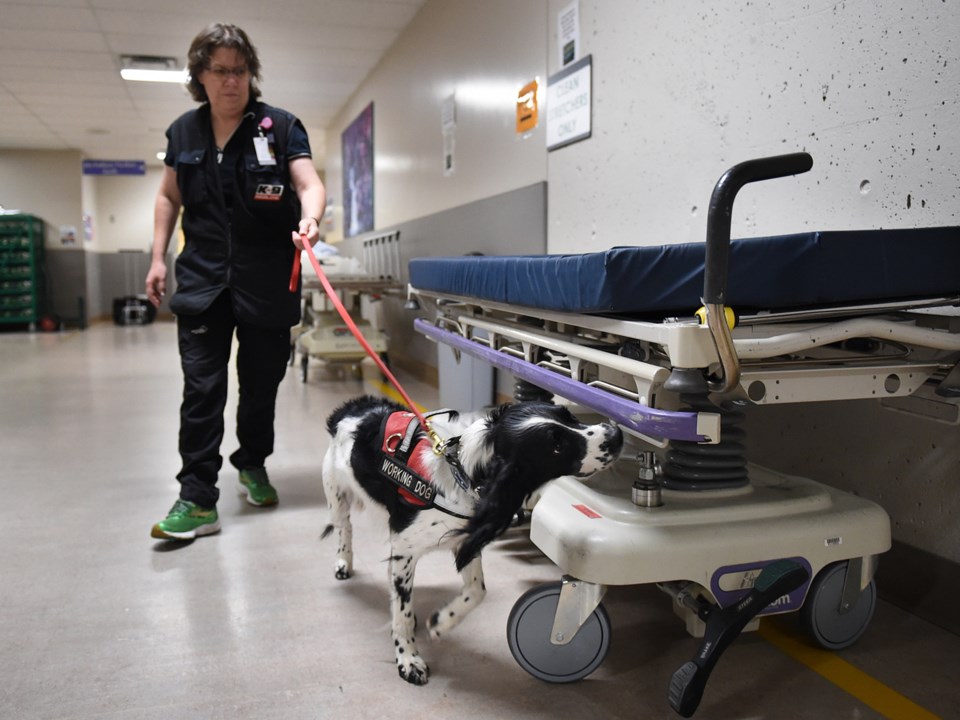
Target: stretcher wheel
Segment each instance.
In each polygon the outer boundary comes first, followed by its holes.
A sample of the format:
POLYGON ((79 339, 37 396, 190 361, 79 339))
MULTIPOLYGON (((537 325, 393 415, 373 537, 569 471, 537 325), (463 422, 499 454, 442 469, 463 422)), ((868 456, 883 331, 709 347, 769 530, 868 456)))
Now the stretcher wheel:
POLYGON ((847 565, 846 561, 830 564, 820 572, 812 582, 805 602, 800 611, 800 622, 802 627, 821 647, 831 650, 845 649, 857 641, 865 631, 873 616, 876 604, 876 585, 873 579, 862 592, 853 607, 844 613, 839 612, 847 565))
POLYGON ((305 383, 307 381, 308 369, 308 356, 305 352, 301 358, 301 381, 305 383))
POLYGON ((549 642, 561 589, 561 583, 552 583, 533 588, 524 594, 515 604, 509 616, 507 627, 507 637, 510 650, 518 664, 536 678, 553 683, 565 683, 577 681, 592 673, 603 661, 608 653, 611 634, 611 628, 608 614, 602 604, 596 608, 571 641, 565 645, 555 645, 549 642))

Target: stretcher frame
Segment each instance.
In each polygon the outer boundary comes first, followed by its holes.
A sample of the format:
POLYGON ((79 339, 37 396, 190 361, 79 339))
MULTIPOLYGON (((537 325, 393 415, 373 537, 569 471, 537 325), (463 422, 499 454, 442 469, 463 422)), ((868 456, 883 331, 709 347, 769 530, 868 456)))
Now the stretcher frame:
MULTIPOLYGON (((318 279, 304 277, 302 283, 303 309, 301 323, 291 330, 291 351, 290 364, 294 365, 296 353, 300 353, 301 381, 306 382, 310 357, 327 366, 349 366, 355 378, 362 379, 360 364, 368 354, 332 306, 328 307, 325 293, 318 279)), ((339 293, 345 305, 371 347, 385 363, 389 364, 387 335, 377 325, 362 317, 362 298, 378 299, 383 294, 401 292, 403 286, 391 278, 355 275, 330 275, 332 288, 339 293)))
MULTIPOLYGON (((698 453, 711 446, 726 446, 714 459, 742 441, 738 407, 867 398, 898 398, 924 393, 952 403, 960 394, 960 297, 949 295, 738 317, 735 326, 724 303, 733 198, 743 184, 807 171, 813 162, 803 153, 745 162, 726 172, 714 189, 708 221, 703 307, 697 316, 665 318, 660 322, 545 310, 410 286, 407 293, 432 310, 432 319, 416 319, 414 327, 426 337, 510 372, 520 380, 615 421, 636 440, 639 464, 627 456, 612 470, 589 482, 564 477, 543 490, 532 513, 530 538, 563 572, 562 586, 546 606, 554 616, 549 638, 526 654, 510 644, 519 663, 541 679, 559 683, 582 678, 596 667, 602 641, 586 641, 570 653, 569 667, 555 658, 556 648, 576 644, 577 633, 592 622, 590 633, 603 635, 602 598, 608 586, 654 583, 674 598, 675 608, 693 636, 709 635, 708 609, 729 611, 751 593, 766 568, 786 559, 806 570, 806 580, 745 619, 744 629, 756 629, 759 615, 799 611, 817 644, 836 650, 853 643, 868 626, 875 601, 873 577, 878 557, 891 547, 890 517, 878 504, 813 481, 745 463, 745 482, 716 482, 695 476, 672 480, 660 472, 673 446, 689 446, 698 453)), ((679 669, 670 690, 671 705, 686 717, 695 710, 714 659, 705 667, 679 669)), ((511 615, 507 636, 520 638, 524 614, 541 611, 547 592, 533 599, 521 598, 511 615)))

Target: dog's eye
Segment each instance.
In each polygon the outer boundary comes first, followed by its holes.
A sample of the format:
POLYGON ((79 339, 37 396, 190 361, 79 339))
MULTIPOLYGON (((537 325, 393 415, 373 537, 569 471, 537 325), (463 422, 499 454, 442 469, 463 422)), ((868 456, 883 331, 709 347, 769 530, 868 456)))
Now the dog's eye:
POLYGON ((561 454, 564 448, 563 444, 559 442, 558 442, 554 444, 553 453, 556 454, 561 454))

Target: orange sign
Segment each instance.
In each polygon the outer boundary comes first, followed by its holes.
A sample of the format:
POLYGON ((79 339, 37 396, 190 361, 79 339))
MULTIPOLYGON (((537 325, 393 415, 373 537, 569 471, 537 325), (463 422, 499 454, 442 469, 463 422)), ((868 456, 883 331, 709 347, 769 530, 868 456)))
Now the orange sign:
POLYGON ((533 80, 522 88, 518 93, 517 100, 516 130, 517 134, 522 134, 530 131, 537 127, 538 123, 538 109, 537 98, 538 84, 537 80, 533 80))

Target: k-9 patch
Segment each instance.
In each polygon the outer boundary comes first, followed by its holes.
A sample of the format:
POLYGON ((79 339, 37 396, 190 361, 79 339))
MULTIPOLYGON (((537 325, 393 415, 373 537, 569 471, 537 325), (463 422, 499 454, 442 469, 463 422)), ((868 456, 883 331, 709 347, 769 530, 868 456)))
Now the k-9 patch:
POLYGON ((278 201, 281 199, 284 189, 284 185, 272 184, 259 184, 256 189, 254 200, 261 201, 278 201))

